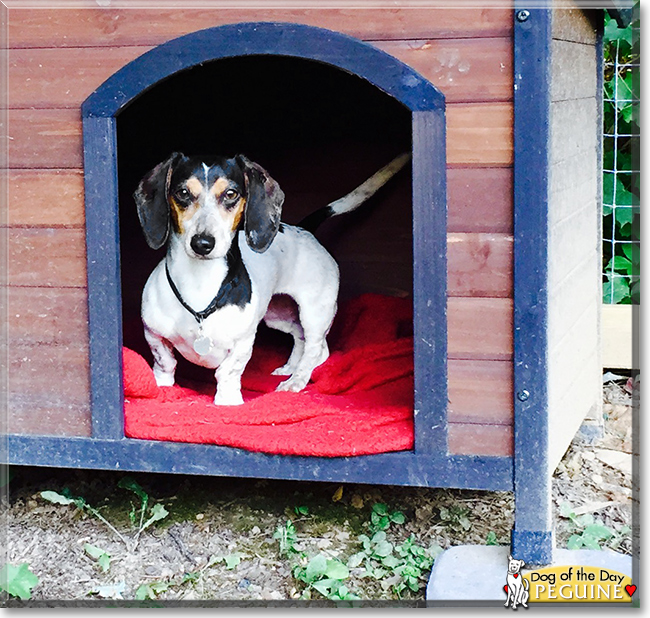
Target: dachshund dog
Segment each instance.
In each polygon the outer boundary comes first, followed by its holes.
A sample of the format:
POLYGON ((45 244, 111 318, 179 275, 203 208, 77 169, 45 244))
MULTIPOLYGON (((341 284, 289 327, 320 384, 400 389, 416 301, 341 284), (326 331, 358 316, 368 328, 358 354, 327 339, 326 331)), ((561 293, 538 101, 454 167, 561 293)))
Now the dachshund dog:
POLYGON ((402 154, 344 197, 312 213, 297 226, 280 223, 284 194, 277 183, 261 166, 240 155, 230 158, 189 157, 175 152, 145 175, 134 194, 139 219, 148 245, 155 250, 167 245, 167 255, 152 272, 143 290, 141 314, 146 338, 154 358, 153 372, 158 386, 174 385, 176 363, 174 349, 192 363, 215 370, 217 385, 215 405, 242 405, 241 376, 251 356, 258 325, 263 320, 270 327, 292 335, 295 344, 286 364, 272 373, 288 377, 276 390, 298 392, 306 387, 314 369, 328 358, 327 336, 336 312, 340 273, 336 262, 310 232, 327 218, 354 210, 408 163, 411 154, 402 154))

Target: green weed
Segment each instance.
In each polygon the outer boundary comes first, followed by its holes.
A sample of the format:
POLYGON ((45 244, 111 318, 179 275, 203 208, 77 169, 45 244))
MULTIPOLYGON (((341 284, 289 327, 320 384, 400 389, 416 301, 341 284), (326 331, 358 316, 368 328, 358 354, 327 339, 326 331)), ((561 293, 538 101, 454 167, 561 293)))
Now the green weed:
POLYGON ((88 503, 83 497, 73 495, 66 487, 59 493, 52 491, 43 491, 39 494, 45 500, 55 504, 66 505, 74 505, 80 510, 84 511, 97 518, 105 524, 125 545, 131 551, 135 551, 142 533, 154 523, 167 517, 168 512, 162 504, 157 503, 148 509, 150 500, 149 496, 139 484, 129 477, 125 477, 119 481, 118 486, 133 492, 140 498, 140 506, 139 511, 133 504, 129 515, 129 519, 136 530, 133 539, 128 539, 110 522, 102 515, 100 511, 88 503), (148 511, 149 517, 145 520, 148 511))
POLYGON ((572 533, 567 542, 567 548, 571 550, 584 548, 598 550, 608 547, 615 550, 630 531, 629 526, 624 526, 618 531, 612 529, 595 519, 593 515, 589 514, 576 515, 573 511, 568 503, 563 503, 560 508, 560 515, 570 520, 570 528, 572 533))
POLYGON ((145 520, 150 498, 146 492, 136 481, 129 477, 124 477, 118 482, 118 486, 133 492, 140 498, 140 510, 138 519, 136 506, 134 504, 129 514, 129 518, 136 531, 132 544, 132 552, 136 549, 141 534, 150 526, 157 521, 164 519, 169 513, 162 504, 158 503, 154 504, 149 510, 150 517, 145 520))
POLYGON ((279 552, 281 556, 292 557, 295 562, 291 572, 297 580, 303 584, 302 598, 311 598, 313 591, 330 600, 339 601, 361 600, 349 587, 350 569, 360 569, 358 577, 375 579, 386 590, 390 589, 400 599, 406 590, 417 592, 426 584, 427 577, 435 558, 442 550, 437 544, 427 548, 418 544, 413 534, 400 544, 388 540, 387 531, 405 524, 406 518, 402 511, 392 510, 384 503, 375 503, 372 508, 366 527, 368 534, 362 534, 358 537, 360 549, 349 557, 346 564, 339 560, 320 553, 314 556, 308 556, 303 552, 297 551, 295 526, 290 520, 278 526, 274 534, 280 545, 279 552))
POLYGON ((152 600, 157 599, 159 594, 166 592, 171 587, 169 583, 161 581, 155 581, 139 585, 135 594, 135 600, 152 600))
POLYGON ((389 511, 387 505, 382 503, 377 503, 372 506, 370 529, 371 527, 371 532, 387 530, 390 526, 391 523, 402 524, 405 522, 405 515, 399 511, 389 511))
POLYGON ((30 569, 28 563, 23 563, 18 566, 7 564, 0 570, 0 588, 11 596, 19 598, 22 600, 27 600, 31 599, 31 590, 39 584, 39 579, 30 569))
POLYGON ((298 553, 295 547, 297 539, 295 526, 291 520, 287 520, 286 525, 278 524, 278 525, 273 535, 273 538, 278 540, 280 546, 279 551, 280 555, 286 557, 290 556, 292 554, 298 553))
POLYGON ((363 565, 364 569, 360 575, 362 577, 370 577, 381 582, 383 588, 390 587, 400 599, 406 587, 415 593, 426 584, 426 579, 435 559, 442 550, 437 544, 427 548, 417 544, 414 535, 410 535, 402 544, 397 545, 388 541, 385 531, 379 530, 371 537, 364 535, 359 536, 363 548, 348 559, 348 567, 355 568, 363 565))
POLYGON ((44 491, 40 492, 41 497, 47 501, 55 504, 66 505, 73 505, 80 510, 84 511, 96 517, 101 521, 128 547, 130 546, 128 541, 97 509, 93 507, 83 498, 79 496, 75 497, 71 495, 70 491, 65 487, 60 494, 53 491, 44 491))
POLYGON ((466 507, 458 505, 454 505, 448 508, 446 507, 439 507, 440 517, 441 521, 447 526, 459 532, 466 532, 472 527, 469 518, 470 509, 466 507))
POLYGON ((85 553, 98 563, 103 572, 107 572, 110 568, 111 556, 106 552, 100 548, 97 547, 87 543, 83 545, 85 553))
POLYGON ((298 564, 292 570, 294 577, 306 584, 306 588, 303 592, 303 598, 307 599, 311 598, 311 589, 315 590, 327 599, 336 601, 347 600, 359 600, 360 598, 351 592, 343 582, 349 577, 349 571, 347 566, 337 559, 329 558, 320 553, 310 559, 304 567, 298 564))

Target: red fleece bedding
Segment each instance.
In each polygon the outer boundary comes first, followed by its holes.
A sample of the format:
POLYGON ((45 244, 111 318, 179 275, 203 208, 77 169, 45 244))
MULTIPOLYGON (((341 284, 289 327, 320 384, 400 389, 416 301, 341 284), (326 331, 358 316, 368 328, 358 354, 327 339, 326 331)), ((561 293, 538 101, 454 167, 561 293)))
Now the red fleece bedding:
POLYGON ((328 340, 332 351, 330 358, 314 372, 310 385, 301 393, 274 392, 276 385, 285 378, 270 375, 272 370, 284 363, 288 354, 269 347, 257 346, 242 379, 244 406, 214 406, 213 401, 216 384, 196 383, 189 387, 157 387, 148 363, 133 350, 124 347, 125 430, 128 437, 134 438, 223 445, 272 454, 333 457, 360 455, 411 449, 413 445, 413 364, 412 305, 410 300, 367 294, 352 301, 340 310, 328 340))

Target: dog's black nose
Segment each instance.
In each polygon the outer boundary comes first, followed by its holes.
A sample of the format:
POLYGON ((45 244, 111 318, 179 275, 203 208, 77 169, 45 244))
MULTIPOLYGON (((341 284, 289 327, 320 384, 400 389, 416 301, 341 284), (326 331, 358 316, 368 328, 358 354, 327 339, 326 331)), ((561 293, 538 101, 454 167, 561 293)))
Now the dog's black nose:
POLYGON ((215 239, 213 236, 206 234, 197 234, 192 237, 191 242, 191 248, 197 255, 206 256, 211 252, 215 245, 215 239))

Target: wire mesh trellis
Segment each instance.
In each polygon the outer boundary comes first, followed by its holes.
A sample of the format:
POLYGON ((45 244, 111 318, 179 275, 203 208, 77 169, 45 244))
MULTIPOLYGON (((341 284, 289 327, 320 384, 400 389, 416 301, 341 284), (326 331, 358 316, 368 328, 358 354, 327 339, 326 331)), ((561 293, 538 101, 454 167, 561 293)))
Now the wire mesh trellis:
POLYGON ((603 153, 603 206, 604 212, 603 243, 604 266, 603 279, 603 301, 610 304, 639 302, 640 275, 639 270, 639 199, 640 169, 639 88, 638 21, 625 32, 618 32, 613 21, 606 31, 614 34, 606 43, 604 69, 605 73, 603 153))

